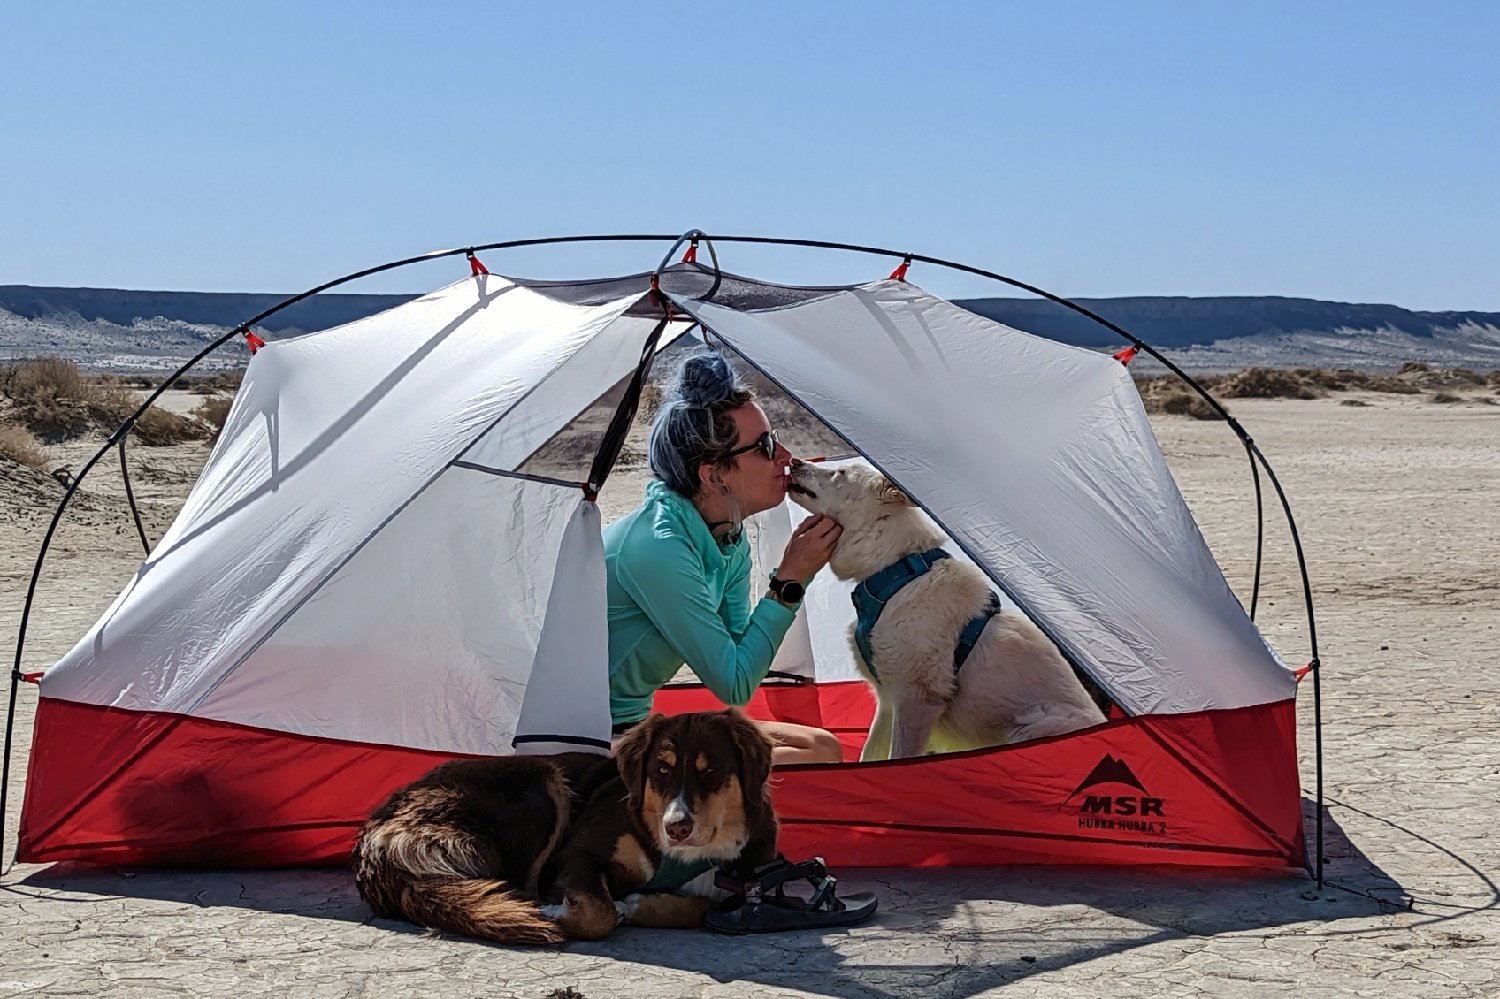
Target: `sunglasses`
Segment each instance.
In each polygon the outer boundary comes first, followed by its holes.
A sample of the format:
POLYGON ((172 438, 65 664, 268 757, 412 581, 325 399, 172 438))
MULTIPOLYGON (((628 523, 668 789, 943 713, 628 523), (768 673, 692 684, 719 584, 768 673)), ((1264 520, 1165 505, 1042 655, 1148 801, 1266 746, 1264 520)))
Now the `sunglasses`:
POLYGON ((729 458, 757 450, 769 460, 774 460, 779 442, 776 431, 770 429, 760 434, 750 443, 726 452, 725 457, 729 458))

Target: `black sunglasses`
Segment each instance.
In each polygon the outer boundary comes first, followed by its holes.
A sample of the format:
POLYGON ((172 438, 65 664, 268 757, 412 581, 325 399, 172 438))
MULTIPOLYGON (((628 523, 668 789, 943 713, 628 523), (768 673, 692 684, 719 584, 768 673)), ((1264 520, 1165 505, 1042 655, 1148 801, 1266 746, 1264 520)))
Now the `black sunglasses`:
POLYGON ((751 443, 726 452, 725 457, 730 458, 758 449, 769 460, 774 460, 779 442, 776 431, 770 430, 760 433, 751 443))

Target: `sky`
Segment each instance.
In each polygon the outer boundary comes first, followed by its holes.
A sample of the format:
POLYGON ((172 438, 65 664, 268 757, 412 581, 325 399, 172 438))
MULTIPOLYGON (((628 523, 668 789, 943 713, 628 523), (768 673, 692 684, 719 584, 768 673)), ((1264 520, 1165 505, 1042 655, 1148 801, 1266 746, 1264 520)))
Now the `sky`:
MULTIPOLYGON (((0 4, 0 284, 295 293, 360 269, 438 249, 568 234, 715 232, 857 243, 957 260, 1071 297, 1139 295, 1281 295, 1442 310, 1500 310, 1500 4, 1340 2, 860 3, 289 3, 11 2, 0 4)), ((501 251, 480 256, 493 272, 540 277, 592 277, 651 270, 668 248, 660 241, 501 251)), ((724 269, 792 284, 842 283, 886 276, 895 261, 882 256, 719 245, 724 269)), ((468 272, 459 258, 399 269, 340 288, 352 292, 424 292, 468 272)), ((917 265, 911 280, 948 297, 1018 294, 1000 284, 917 265)))

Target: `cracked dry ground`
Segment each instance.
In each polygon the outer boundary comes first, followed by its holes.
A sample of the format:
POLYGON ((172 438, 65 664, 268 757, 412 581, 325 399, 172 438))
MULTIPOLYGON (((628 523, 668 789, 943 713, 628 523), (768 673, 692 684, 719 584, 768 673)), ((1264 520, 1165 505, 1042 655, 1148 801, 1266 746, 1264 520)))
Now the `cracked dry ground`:
MULTIPOLYGON (((1480 996, 1500 994, 1500 921, 1496 917, 1500 694, 1500 537, 1493 508, 1500 491, 1500 407, 1439 407, 1406 398, 1368 397, 1369 407, 1341 407, 1334 401, 1237 401, 1233 408, 1269 457, 1292 498, 1313 573, 1324 674, 1329 878, 1339 886, 1390 900, 1412 897, 1411 910, 1329 886, 1319 893, 1305 878, 1169 870, 1024 869, 846 872, 845 886, 879 891, 883 913, 852 931, 743 938, 628 929, 603 942, 545 952, 504 949, 371 920, 344 871, 150 871, 18 866, 0 884, 0 995, 221 996, 487 996, 550 997, 804 995, 839 996, 1262 995, 1283 990, 1302 996, 1480 996)), ((1245 456, 1222 425, 1164 416, 1155 423, 1165 453, 1232 584, 1247 597, 1254 560, 1254 499, 1245 456)), ((136 563, 103 484, 96 505, 62 534, 28 648, 28 666, 52 661, 107 604, 136 563)), ((1271 518, 1259 618, 1271 641, 1295 664, 1308 655, 1301 594, 1285 531, 1271 518)), ((41 513, 4 511, 2 627, 13 635, 41 513)), ((147 527, 159 535, 202 456, 137 449, 132 462, 159 465, 148 499, 147 527)), ((1301 739, 1306 787, 1312 788, 1311 692, 1304 683, 1301 739)), ((24 689, 18 735, 24 752, 35 691, 24 689)), ((12 850, 20 776, 13 774, 6 854, 12 850)), ((617 487, 615 513, 633 501, 638 476, 617 487)))

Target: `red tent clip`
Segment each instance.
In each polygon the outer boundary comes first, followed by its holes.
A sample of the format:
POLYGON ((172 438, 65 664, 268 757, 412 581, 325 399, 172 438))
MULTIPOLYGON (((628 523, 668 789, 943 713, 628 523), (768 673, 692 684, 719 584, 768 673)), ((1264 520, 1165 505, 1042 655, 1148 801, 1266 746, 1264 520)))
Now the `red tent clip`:
POLYGON ((482 274, 488 275, 490 273, 483 263, 479 261, 473 251, 467 251, 466 256, 469 262, 471 269, 471 275, 476 277, 482 274))
POLYGON ((1306 675, 1312 671, 1315 667, 1316 663, 1309 663, 1309 664, 1294 671, 1294 677, 1296 682, 1300 683, 1306 675))
POLYGON ((35 684, 39 682, 45 671, 34 671, 32 672, 24 672, 19 675, 19 679, 23 682, 35 684))
POLYGON ((247 328, 243 334, 249 350, 252 356, 261 348, 265 346, 265 341, 247 328))
POLYGON ((1114 353, 1112 357, 1117 360, 1123 365, 1128 365, 1138 352, 1138 348, 1134 346, 1130 346, 1114 353))
POLYGON ((908 254, 897 267, 889 275, 888 280, 906 281, 906 277, 908 269, 912 261, 912 257, 908 254))
POLYGON ((683 256, 680 263, 695 263, 698 245, 698 241, 695 239, 690 244, 683 256))

